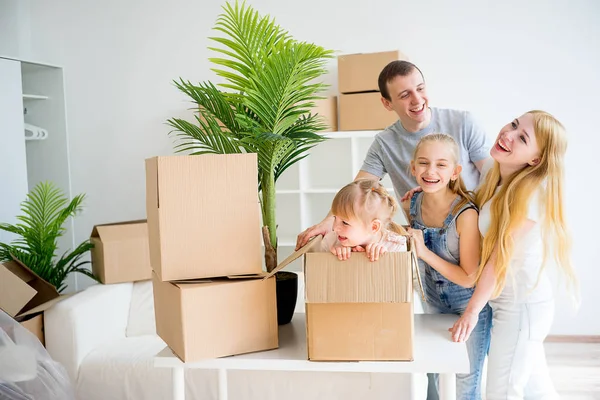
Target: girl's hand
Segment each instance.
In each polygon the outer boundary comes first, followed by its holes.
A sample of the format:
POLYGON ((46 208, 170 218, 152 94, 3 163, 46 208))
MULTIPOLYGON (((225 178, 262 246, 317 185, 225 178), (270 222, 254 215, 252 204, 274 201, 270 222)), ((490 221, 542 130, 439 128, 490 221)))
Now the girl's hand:
POLYGON ((336 246, 331 249, 331 253, 336 256, 341 261, 349 259, 352 249, 351 247, 340 246, 336 246))
POLYGON ((470 336, 478 321, 478 314, 470 311, 466 311, 456 322, 452 328, 449 328, 449 330, 452 334, 452 340, 455 342, 466 342, 470 336))
POLYGON ((407 228, 409 229, 407 230, 409 234, 414 240, 417 255, 420 259, 428 250, 426 246, 425 247, 423 232, 420 230, 411 228, 407 228))
POLYGON ((370 261, 376 261, 378 260, 380 255, 385 254, 387 251, 383 244, 377 243, 371 243, 366 246, 366 252, 368 257, 370 261))

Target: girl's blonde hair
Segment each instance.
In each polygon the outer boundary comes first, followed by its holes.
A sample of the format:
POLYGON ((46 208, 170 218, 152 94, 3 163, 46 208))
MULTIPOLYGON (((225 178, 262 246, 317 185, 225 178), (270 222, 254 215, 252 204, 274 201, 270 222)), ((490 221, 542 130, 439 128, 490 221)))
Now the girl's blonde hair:
MULTIPOLYGON (((413 155, 413 163, 416 162, 417 156, 420 149, 424 143, 433 142, 437 142, 445 144, 451 151, 455 165, 459 165, 460 157, 460 149, 453 137, 442 133, 434 133, 422 137, 416 145, 413 155)), ((459 195, 461 199, 456 205, 452 211, 453 213, 459 210, 464 206, 469 203, 475 204, 475 200, 474 193, 467 190, 463 180, 459 174, 456 180, 452 180, 448 183, 448 187, 455 195, 459 195)))
POLYGON ((495 267, 496 285, 493 295, 498 296, 504 288, 514 248, 514 241, 510 233, 518 227, 526 220, 530 203, 536 190, 540 190, 539 205, 544 212, 541 228, 544 251, 543 262, 538 281, 549 257, 553 258, 565 274, 572 293, 576 296, 577 282, 570 258, 571 243, 566 224, 563 206, 564 155, 567 147, 566 131, 562 124, 549 113, 537 110, 527 112, 533 116, 535 136, 540 150, 540 162, 535 165, 528 165, 513 174, 504 181, 495 197, 495 192, 500 182, 500 171, 498 162, 494 162, 494 166, 488 173, 476 194, 476 203, 480 208, 491 199, 491 225, 483 241, 482 248, 481 262, 477 277, 478 281, 485 265, 489 260, 496 244, 498 249, 495 267))
POLYGON ((369 225, 374 219, 378 219, 382 221, 382 227, 402 235, 406 235, 407 231, 401 226, 395 223, 393 219, 398 209, 398 203, 377 180, 367 179, 359 179, 343 187, 334 197, 331 209, 333 214, 345 218, 358 219, 369 225))

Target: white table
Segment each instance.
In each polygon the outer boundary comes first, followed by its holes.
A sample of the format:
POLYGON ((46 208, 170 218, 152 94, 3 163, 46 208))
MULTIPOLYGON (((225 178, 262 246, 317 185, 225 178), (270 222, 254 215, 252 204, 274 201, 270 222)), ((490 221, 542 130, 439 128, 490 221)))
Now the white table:
POLYGON ((369 361, 353 362, 320 362, 307 360, 305 314, 295 313, 292 323, 279 327, 279 349, 227 357, 203 360, 191 363, 183 363, 168 347, 155 356, 154 367, 172 369, 173 383, 173 400, 184 400, 185 396, 184 369, 189 368, 218 370, 218 380, 219 400, 227 400, 227 370, 306 371, 390 373, 406 373, 410 374, 439 373, 440 400, 452 400, 456 398, 455 373, 469 373, 469 362, 465 343, 452 343, 448 330, 458 318, 453 315, 437 315, 415 314, 415 342, 413 362, 392 362, 388 361, 376 362, 369 361))

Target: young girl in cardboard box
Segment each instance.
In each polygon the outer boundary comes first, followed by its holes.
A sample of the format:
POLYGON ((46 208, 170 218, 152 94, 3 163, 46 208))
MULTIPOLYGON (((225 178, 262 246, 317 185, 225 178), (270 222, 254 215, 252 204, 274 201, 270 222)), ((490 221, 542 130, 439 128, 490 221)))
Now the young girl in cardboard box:
POLYGON ((335 196, 331 208, 334 219, 333 230, 324 236, 322 243, 322 251, 330 251, 341 260, 347 260, 353 252, 366 252, 370 261, 376 261, 385 252, 407 251, 406 230, 392 220, 398 209, 397 202, 378 181, 369 179, 359 179, 343 187, 335 196))

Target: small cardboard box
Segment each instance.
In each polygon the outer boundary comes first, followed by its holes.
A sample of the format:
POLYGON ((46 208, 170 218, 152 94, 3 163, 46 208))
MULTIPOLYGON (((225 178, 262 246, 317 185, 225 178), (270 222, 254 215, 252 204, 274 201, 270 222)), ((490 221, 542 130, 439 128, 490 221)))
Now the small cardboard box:
POLYGON ((40 277, 23 264, 17 261, 12 261, 0 264, 0 308, 12 317, 27 329, 37 336, 41 343, 45 344, 43 333, 43 312, 65 297, 60 295, 54 286, 40 277))
POLYGON ((392 51, 371 53, 365 53, 342 55, 338 57, 338 89, 341 94, 375 91, 379 91, 378 82, 379 76, 384 67, 391 62, 397 60, 408 60, 407 56, 397 50, 392 51))
POLYGON ((92 269, 94 275, 98 277, 102 283, 107 284, 145 280, 151 279, 151 270, 150 262, 147 224, 145 220, 97 225, 93 227, 90 240, 94 247, 91 251, 92 269))
POLYGON ((151 265, 160 281, 170 281, 236 275, 260 274, 262 270, 260 215, 258 188, 257 154, 237 154, 223 155, 205 154, 207 155, 154 157, 146 160, 146 203, 151 265))
POLYGON ((278 347, 278 334, 275 278, 263 279, 264 275, 245 278, 224 278, 170 282, 162 282, 153 271, 153 283, 156 325, 158 334, 179 358, 186 362, 258 351, 273 349, 278 347))
POLYGON ((13 261, 0 264, 0 308, 12 317, 16 318, 37 307, 55 298, 59 297, 59 293, 54 286, 40 277, 20 262, 13 261))
POLYGON ((381 94, 378 92, 370 93, 343 94, 339 96, 339 122, 341 131, 376 130, 381 130, 393 124, 398 120, 398 116, 394 111, 390 111, 385 108, 381 101, 381 94))
POLYGON ((413 303, 413 283, 412 274, 416 257, 413 251, 388 253, 383 255, 377 262, 370 262, 364 253, 355 253, 347 261, 340 261, 329 252, 319 252, 321 239, 319 236, 280 264, 274 273, 304 253, 305 291, 308 359, 317 361, 413 361, 414 326, 413 303))
POLYGON ((338 113, 337 96, 332 96, 324 99, 319 99, 315 100, 315 107, 311 111, 312 114, 318 114, 323 117, 324 121, 328 126, 328 127, 324 132, 338 131, 338 113))

